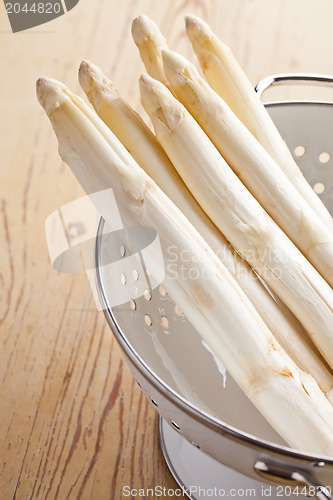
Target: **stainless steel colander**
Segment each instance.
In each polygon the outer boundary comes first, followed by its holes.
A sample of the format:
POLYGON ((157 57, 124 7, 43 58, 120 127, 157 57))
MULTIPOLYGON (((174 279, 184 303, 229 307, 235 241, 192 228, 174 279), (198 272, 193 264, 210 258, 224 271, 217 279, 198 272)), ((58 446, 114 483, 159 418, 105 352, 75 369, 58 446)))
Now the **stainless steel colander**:
MULTIPOLYGON (((146 275, 133 264, 133 270, 129 268, 130 259, 134 254, 128 233, 121 231, 110 238, 105 229, 105 224, 102 219, 99 224, 96 252, 98 288, 108 322, 119 343, 136 381, 164 420, 190 443, 217 461, 251 478, 266 482, 313 487, 311 491, 312 496, 331 499, 330 490, 333 486, 333 460, 292 450, 271 427, 242 392, 205 344, 179 308, 167 295, 162 285, 145 289, 146 275), (115 290, 110 285, 109 267, 103 264, 113 261, 116 253, 124 263, 124 270, 119 281, 119 287, 143 289, 141 296, 135 300, 129 296, 127 303, 113 307, 115 290)), ((326 102, 277 102, 267 104, 268 110, 306 177, 329 209, 333 213, 333 184, 332 180, 333 158, 333 104, 326 102)), ((264 80, 256 87, 259 95, 270 85, 289 81, 331 84, 333 79, 329 77, 306 75, 278 75, 264 80)))

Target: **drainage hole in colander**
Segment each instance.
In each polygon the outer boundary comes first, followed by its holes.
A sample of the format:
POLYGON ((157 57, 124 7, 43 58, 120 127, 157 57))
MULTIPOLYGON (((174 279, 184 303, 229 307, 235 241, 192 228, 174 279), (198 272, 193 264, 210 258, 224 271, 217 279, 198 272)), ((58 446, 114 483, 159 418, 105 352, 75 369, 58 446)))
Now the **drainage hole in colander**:
POLYGON ((167 317, 165 316, 161 316, 161 324, 163 328, 168 328, 169 324, 169 321, 167 317))
POLYGON ((325 185, 321 182, 317 182, 313 187, 314 191, 318 194, 322 194, 325 190, 325 185))
POLYGON ((126 253, 126 249, 124 245, 121 245, 120 248, 120 256, 123 258, 124 257, 126 253))
POLYGON ((135 311, 136 309, 136 303, 135 301, 131 299, 129 302, 130 307, 132 311, 135 311))
POLYGON ((305 154, 306 150, 304 146, 299 145, 294 148, 294 155, 297 157, 303 157, 305 154))
POLYGON ((144 293, 144 298, 148 301, 150 301, 152 297, 150 292, 149 290, 145 290, 144 293))
POLYGON ((181 316, 183 314, 181 308, 176 304, 174 307, 174 311, 177 316, 181 316))
POLYGON ((137 269, 133 269, 132 274, 133 280, 137 281, 139 278, 139 273, 137 269))
POLYGON ((166 292, 165 288, 161 285, 160 284, 159 289, 160 294, 162 297, 166 296, 166 292))
POLYGON ((147 326, 152 326, 152 322, 151 318, 147 313, 144 318, 145 322, 147 326))
POLYGON ((150 398, 151 403, 157 408, 158 408, 158 404, 156 402, 153 398, 150 398))
POLYGON ((320 163, 322 164, 326 164, 330 161, 331 157, 329 153, 327 152, 322 152, 319 156, 318 158, 320 163))
POLYGON ((200 449, 200 446, 198 445, 193 441, 192 440, 191 444, 198 449, 200 449))
POLYGON ((179 431, 180 429, 179 425, 174 421, 172 420, 170 421, 172 426, 177 430, 179 431))
POLYGON ((138 380, 135 380, 139 388, 142 389, 142 387, 138 380))
POLYGON ((120 278, 121 282, 122 285, 126 285, 126 278, 125 274, 121 274, 120 278))

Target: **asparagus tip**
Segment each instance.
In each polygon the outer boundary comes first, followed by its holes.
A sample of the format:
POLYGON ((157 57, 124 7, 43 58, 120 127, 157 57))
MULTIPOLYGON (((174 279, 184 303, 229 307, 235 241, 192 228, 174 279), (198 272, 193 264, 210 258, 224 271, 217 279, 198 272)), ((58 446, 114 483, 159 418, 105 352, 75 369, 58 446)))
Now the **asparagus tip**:
POLYGON ((166 40, 161 33, 156 23, 146 15, 142 14, 134 19, 132 23, 132 36, 136 45, 140 46, 139 45, 150 39, 157 45, 160 45, 166 43, 166 40))
POLYGON ((141 99, 142 103, 148 114, 152 111, 157 109, 160 107, 158 98, 157 94, 158 94, 160 90, 167 90, 163 84, 146 74, 142 74, 139 80, 139 84, 141 99))
POLYGON ((189 78, 193 82, 201 83, 200 75, 194 65, 184 57, 176 52, 163 50, 162 53, 164 72, 170 84, 171 88, 177 87, 180 83, 182 85, 187 83, 189 78))
POLYGON ((183 106, 178 100, 174 98, 170 91, 166 87, 165 85, 145 74, 140 77, 140 89, 141 101, 146 111, 151 118, 157 113, 159 121, 172 130, 183 116, 185 111, 183 106))
MULTIPOLYGON (((178 53, 170 50, 162 50, 162 54, 164 69, 167 74, 167 69, 183 72, 185 68, 189 65, 189 61, 184 57, 178 53)), ((169 77, 166 74, 167 78, 169 77)))
POLYGON ((150 89, 150 90, 154 88, 154 87, 158 85, 162 85, 162 84, 147 74, 146 75, 145 73, 140 76, 139 81, 140 87, 145 87, 150 89))
POLYGON ((47 115, 50 116, 55 109, 60 106, 61 103, 68 99, 67 95, 68 90, 66 86, 60 82, 54 79, 46 77, 42 77, 37 80, 36 85, 36 92, 38 100, 41 105, 44 109, 47 115))
POLYGON ((112 81, 107 78, 103 73, 100 68, 89 61, 83 60, 81 63, 79 70, 79 81, 82 88, 94 106, 98 108, 99 98, 101 93, 105 93, 111 98, 119 98, 119 92, 114 85, 112 81))
POLYGON ((78 74, 79 80, 81 87, 86 94, 89 94, 93 88, 93 80, 95 76, 96 72, 96 68, 89 62, 91 61, 83 60, 80 65, 78 74))
POLYGON ((97 81, 103 81, 104 76, 101 70, 94 64, 87 60, 83 60, 80 65, 79 70, 79 82, 81 86, 85 93, 91 92, 95 86, 97 81))
POLYGON ((212 31, 206 22, 199 18, 193 15, 186 15, 185 20, 186 31, 189 38, 192 43, 196 40, 198 41, 207 36, 210 36, 212 33, 212 31))

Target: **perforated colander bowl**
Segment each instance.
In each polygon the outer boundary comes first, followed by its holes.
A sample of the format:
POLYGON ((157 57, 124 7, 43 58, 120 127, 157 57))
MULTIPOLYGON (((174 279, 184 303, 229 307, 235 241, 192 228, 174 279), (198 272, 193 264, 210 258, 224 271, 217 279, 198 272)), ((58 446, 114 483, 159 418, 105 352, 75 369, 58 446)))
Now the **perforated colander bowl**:
MULTIPOLYGON (((123 352, 137 383, 163 418, 190 443, 218 461, 252 478, 270 482, 294 485, 313 485, 317 498, 331 498, 329 489, 333 487, 333 459, 309 455, 289 448, 245 396, 202 341, 200 336, 184 316, 178 305, 174 303, 166 293, 162 285, 145 289, 147 275, 135 264, 128 266, 134 253, 126 230, 118 232, 116 237, 109 238, 102 219, 99 224, 96 252, 98 289, 105 311, 106 318, 123 352), (116 291, 110 285, 109 267, 103 264, 113 261, 115 253, 124 261, 124 271, 119 278, 119 286, 129 290, 142 289, 142 295, 135 299, 129 297, 125 304, 112 307, 116 291), (327 489, 321 489, 318 485, 324 485, 327 489)), ((279 102, 267 104, 267 108, 306 177, 331 212, 333 212, 333 184, 332 180, 333 158, 333 104, 325 102, 279 102)), ((332 78, 307 75, 278 75, 264 80, 256 87, 260 95, 269 85, 289 81, 309 81, 313 83, 332 83, 332 78)))

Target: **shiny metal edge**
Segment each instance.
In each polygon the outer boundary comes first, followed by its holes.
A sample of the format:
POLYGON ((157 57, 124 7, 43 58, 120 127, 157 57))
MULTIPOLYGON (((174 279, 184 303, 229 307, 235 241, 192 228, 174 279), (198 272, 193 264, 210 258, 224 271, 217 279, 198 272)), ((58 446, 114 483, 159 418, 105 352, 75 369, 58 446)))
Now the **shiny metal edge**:
POLYGON ((189 494, 184 483, 183 483, 174 467, 172 462, 167 451, 165 441, 163 429, 163 421, 165 421, 161 415, 158 416, 159 439, 161 450, 166 463, 171 474, 177 483, 183 490, 187 497, 191 500, 198 500, 189 494))
POLYGON ((327 107, 327 106, 331 107, 333 106, 333 102, 323 101, 268 101, 270 102, 265 102, 263 103, 265 107, 269 108, 273 107, 277 107, 284 106, 282 107, 295 106, 311 106, 327 107))
POLYGON ((100 249, 102 237, 102 233, 105 221, 101 217, 98 227, 95 250, 95 263, 97 287, 101 302, 104 308, 104 313, 108 323, 115 337, 125 354, 144 378, 169 401, 187 414, 209 427, 216 432, 223 434, 228 438, 237 441, 243 445, 245 444, 259 452, 267 451, 281 458, 288 458, 294 460, 305 462, 308 466, 315 462, 324 462, 333 469, 333 458, 307 454, 301 452, 285 446, 275 444, 239 430, 211 416, 193 405, 187 401, 159 378, 136 352, 127 340, 108 306, 99 269, 101 264, 100 259, 100 249))
MULTIPOLYGON (((290 84, 293 85, 308 85, 333 86, 333 76, 329 75, 318 74, 304 73, 282 73, 280 74, 275 74, 268 76, 264 78, 256 85, 255 90, 257 94, 260 99, 265 91, 269 88, 273 86, 290 84)), ((332 104, 331 102, 321 101, 293 101, 295 102, 304 103, 308 102, 315 103, 332 104)), ((284 101, 276 101, 276 103, 283 104, 286 102, 284 101)))

